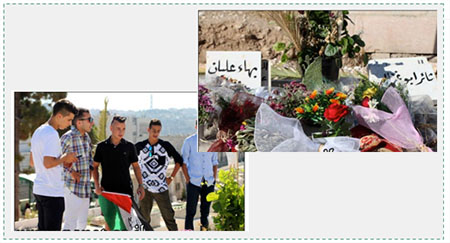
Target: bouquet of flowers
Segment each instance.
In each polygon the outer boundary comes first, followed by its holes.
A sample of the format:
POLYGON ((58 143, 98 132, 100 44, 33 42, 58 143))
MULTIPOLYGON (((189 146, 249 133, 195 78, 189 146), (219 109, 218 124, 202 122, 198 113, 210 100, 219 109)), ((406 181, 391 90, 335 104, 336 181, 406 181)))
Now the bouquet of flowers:
POLYGON ((263 101, 262 98, 257 97, 245 92, 237 92, 234 96, 228 106, 224 109, 222 111, 219 117, 219 131, 217 135, 217 139, 211 146, 208 150, 208 152, 233 152, 237 151, 235 147, 236 146, 235 137, 236 132, 240 129, 243 121, 247 119, 255 117, 255 115, 260 105, 263 101))
POLYGON ((350 112, 350 108, 343 102, 347 99, 347 95, 341 92, 336 92, 334 88, 330 88, 322 92, 315 90, 310 93, 309 96, 304 99, 304 103, 295 108, 296 115, 299 120, 303 120, 310 123, 327 128, 323 131, 325 136, 340 136, 349 134, 349 124, 345 122, 345 118, 350 112))
MULTIPOLYGON (((274 111, 283 116, 295 118, 296 116, 295 108, 298 107, 299 103, 303 101, 307 97, 306 88, 304 84, 298 82, 292 81, 291 83, 283 85, 283 90, 278 94, 279 96, 275 98, 271 96, 268 100, 268 104, 274 111)), ((274 92, 278 92, 277 90, 274 92)))
POLYGON ((255 118, 253 117, 242 122, 242 124, 239 130, 235 133, 236 139, 236 150, 244 152, 256 152, 257 150, 254 140, 255 120, 255 118))
POLYGON ((407 88, 402 85, 396 85, 392 83, 388 80, 384 79, 379 83, 372 82, 365 76, 361 75, 362 79, 356 87, 351 96, 351 101, 353 105, 360 105, 364 107, 378 109, 387 112, 392 112, 384 103, 380 102, 384 94, 389 87, 394 87, 398 92, 405 103, 408 104, 408 95, 407 88))
POLYGON ((212 106, 212 102, 209 96, 209 90, 204 86, 199 84, 198 99, 199 106, 198 111, 198 116, 199 124, 204 124, 208 123, 209 119, 211 113, 215 112, 215 108, 212 106))
POLYGON ((433 151, 424 144, 423 139, 414 126, 406 105, 398 90, 393 87, 389 87, 384 93, 380 102, 386 105, 390 112, 383 111, 375 108, 376 107, 366 107, 359 105, 354 106, 353 109, 356 117, 359 123, 380 135, 388 141, 402 148, 409 150, 426 152, 427 151, 433 151))

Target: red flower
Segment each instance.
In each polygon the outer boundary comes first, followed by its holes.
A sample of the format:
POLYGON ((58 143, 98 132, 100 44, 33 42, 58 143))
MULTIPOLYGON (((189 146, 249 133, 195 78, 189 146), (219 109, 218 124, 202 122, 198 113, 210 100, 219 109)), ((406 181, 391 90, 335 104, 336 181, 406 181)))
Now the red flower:
POLYGON ((369 107, 369 97, 365 97, 363 100, 361 105, 364 107, 369 107))
POLYGON ((336 104, 332 104, 327 108, 325 109, 324 113, 324 117, 329 120, 334 122, 338 122, 341 118, 345 116, 349 113, 348 106, 344 105, 336 104))

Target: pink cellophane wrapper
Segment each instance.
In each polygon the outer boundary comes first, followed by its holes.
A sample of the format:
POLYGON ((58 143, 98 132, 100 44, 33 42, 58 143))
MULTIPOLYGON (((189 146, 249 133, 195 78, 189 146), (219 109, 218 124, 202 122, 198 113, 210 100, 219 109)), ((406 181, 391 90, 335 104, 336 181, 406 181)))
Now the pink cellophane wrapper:
POLYGON ((423 144, 423 139, 413 125, 409 112, 403 100, 395 88, 389 87, 386 91, 381 100, 393 113, 390 113, 373 108, 369 108, 358 105, 353 107, 355 115, 359 123, 377 133, 385 138, 389 141, 403 148, 412 150, 417 149, 419 150, 432 151, 423 144))

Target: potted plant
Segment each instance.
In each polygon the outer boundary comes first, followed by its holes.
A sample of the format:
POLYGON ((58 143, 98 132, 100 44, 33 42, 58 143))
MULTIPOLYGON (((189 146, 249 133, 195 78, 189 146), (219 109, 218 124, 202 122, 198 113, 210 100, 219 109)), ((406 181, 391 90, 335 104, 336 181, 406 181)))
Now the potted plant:
POLYGON ((305 132, 308 136, 313 135, 321 137, 324 136, 338 136, 349 135, 349 129, 350 125, 346 123, 345 118, 349 113, 350 109, 344 102, 347 98, 346 94, 342 92, 336 92, 334 88, 330 88, 322 92, 315 90, 309 94, 309 96, 305 98, 304 103, 298 106, 295 110, 297 117, 302 123, 305 132), (310 131, 312 130, 307 127, 312 125, 313 126, 320 127, 321 132, 310 131))
MULTIPOLYGON (((339 70, 342 66, 342 57, 346 55, 350 58, 354 58, 361 50, 366 45, 358 34, 350 35, 347 29, 348 22, 354 23, 348 16, 349 11, 343 11, 267 11, 266 15, 277 23, 289 38, 291 42, 288 44, 281 42, 276 43, 273 47, 275 51, 281 52, 281 63, 285 63, 289 61, 294 61, 297 65, 298 72, 294 72, 290 70, 283 70, 283 68, 277 65, 273 68, 276 75, 283 74, 289 75, 294 73, 293 77, 301 76, 309 90, 319 89, 322 82, 336 81, 338 78, 339 70)), ((367 64, 367 55, 363 54, 364 63, 367 64)))

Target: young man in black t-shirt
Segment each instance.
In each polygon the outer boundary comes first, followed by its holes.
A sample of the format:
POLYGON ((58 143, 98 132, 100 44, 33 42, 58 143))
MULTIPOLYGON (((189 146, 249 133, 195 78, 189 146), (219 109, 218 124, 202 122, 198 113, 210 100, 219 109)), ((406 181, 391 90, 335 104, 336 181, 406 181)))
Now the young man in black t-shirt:
MULTIPOLYGON (((133 166, 134 172, 139 185, 137 189, 137 193, 140 201, 144 198, 145 192, 142 184, 142 180, 140 168, 138 164, 138 159, 134 145, 123 138, 125 131, 125 117, 118 116, 114 116, 110 126, 111 132, 111 136, 98 144, 95 153, 93 167, 94 167, 93 174, 95 186, 95 193, 101 195, 102 191, 121 193, 130 195, 132 199, 133 197, 132 182, 129 169, 130 165, 133 166), (99 183, 99 173, 98 168, 101 163, 102 169, 102 176, 101 183, 99 183)), ((104 212, 102 211, 106 219, 108 213, 116 213, 108 210, 104 212)))
MULTIPOLYGON (((161 122, 157 119, 151 119, 148 130, 149 136, 146 140, 139 142, 135 145, 136 147, 139 159, 139 163, 142 173, 143 183, 145 190, 145 197, 140 203, 140 210, 150 224, 150 216, 153 203, 153 198, 157 203, 168 230, 177 232, 178 228, 174 218, 174 211, 171 205, 168 189, 168 185, 169 185, 180 168, 183 164, 183 160, 181 156, 169 142, 159 139, 159 135, 162 127, 161 122), (169 157, 173 158, 175 162, 175 167, 170 177, 166 177, 166 173, 169 163, 169 157)), ((187 171, 183 168, 183 172, 187 175, 187 171)))

